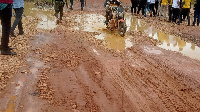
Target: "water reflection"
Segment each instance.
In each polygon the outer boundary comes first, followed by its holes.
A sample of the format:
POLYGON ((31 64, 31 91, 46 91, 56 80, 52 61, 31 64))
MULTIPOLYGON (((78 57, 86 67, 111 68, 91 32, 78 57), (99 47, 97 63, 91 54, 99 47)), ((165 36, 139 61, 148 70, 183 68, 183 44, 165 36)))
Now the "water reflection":
POLYGON ((46 29, 52 29, 56 27, 56 18, 54 16, 54 11, 50 9, 39 9, 34 7, 34 3, 30 2, 24 2, 24 14, 27 18, 28 16, 33 17, 37 17, 41 19, 41 22, 40 20, 37 26, 37 28, 46 29))
POLYGON ((24 15, 27 16, 36 17, 40 17, 41 14, 46 15, 49 17, 52 17, 54 13, 54 11, 50 9, 41 9, 35 8, 34 3, 32 2, 24 2, 24 15))
POLYGON ((40 16, 42 20, 38 23, 37 28, 46 29, 54 29, 56 26, 56 19, 54 19, 56 18, 52 19, 49 17, 45 15, 42 15, 40 16))
POLYGON ((76 26, 75 29, 78 30, 92 32, 100 32, 97 30, 104 28, 105 28, 104 22, 105 18, 104 16, 95 14, 88 14, 84 15, 78 15, 75 20, 77 22, 82 24, 83 25, 76 26))
POLYGON ((128 15, 126 17, 128 29, 129 30, 131 31, 132 30, 145 32, 148 36, 158 40, 162 43, 159 45, 158 46, 165 49, 173 51, 181 52, 183 54, 192 58, 200 60, 200 56, 199 58, 200 52, 200 48, 194 44, 193 43, 189 43, 182 40, 181 39, 180 37, 172 36, 174 35, 167 34, 157 29, 147 25, 139 19, 135 18, 134 16, 128 15))

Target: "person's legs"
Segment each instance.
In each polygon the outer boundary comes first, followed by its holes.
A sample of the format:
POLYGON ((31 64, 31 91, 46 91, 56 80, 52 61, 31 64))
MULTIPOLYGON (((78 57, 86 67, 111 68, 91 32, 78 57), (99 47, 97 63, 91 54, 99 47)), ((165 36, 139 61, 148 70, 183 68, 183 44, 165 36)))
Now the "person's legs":
POLYGON ((173 20, 172 18, 173 22, 176 22, 177 12, 176 8, 173 8, 173 20))
POLYGON ((11 52, 8 46, 9 41, 9 37, 11 26, 12 9, 12 7, 9 3, 6 8, 0 11, 1 22, 2 26, 2 30, 1 45, 1 54, 4 55, 16 55, 16 53, 11 52))
POLYGON ((59 8, 59 2, 57 1, 56 0, 54 8, 55 10, 55 14, 54 14, 56 18, 58 18, 59 8))
POLYGON ((187 9, 187 13, 186 14, 188 21, 188 26, 190 26, 190 9, 187 9))
POLYGON ((197 22, 197 26, 199 26, 200 18, 200 10, 198 10, 197 13, 198 18, 197 22))
POLYGON ((4 9, 0 11, 1 17, 2 31, 1 46, 2 49, 8 49, 9 37, 10 30, 11 26, 11 22, 12 10, 12 6, 10 6, 12 5, 8 6, 4 9))
POLYGON ((74 9, 72 8, 73 6, 73 0, 70 0, 70 9, 74 9))
POLYGON ((156 1, 154 6, 156 10, 155 11, 156 16, 158 12, 158 1, 156 1))
POLYGON ((83 10, 84 4, 84 0, 81 0, 81 10, 83 10))
POLYGON ((161 7, 159 11, 158 10, 159 15, 159 19, 161 19, 161 16, 163 12, 163 5, 161 5, 161 7))
POLYGON ((144 14, 145 18, 146 17, 147 9, 147 5, 145 5, 144 14))
POLYGON ((149 12, 150 14, 151 11, 149 6, 150 4, 150 2, 147 2, 147 9, 149 12))
POLYGON ((134 12, 136 15, 137 7, 137 2, 135 2, 134 8, 134 12))
POLYGON ((143 3, 142 6, 142 15, 146 16, 145 11, 145 3, 143 3))
MULTIPOLYGON (((14 9, 16 16, 13 24, 10 31, 11 35, 12 36, 17 37, 14 35, 14 31, 15 29, 18 24, 23 24, 19 21, 21 21, 23 12, 23 8, 17 8, 15 9, 14 9)), ((20 29, 18 30, 22 30, 24 29, 20 29)), ((21 25, 20 27, 22 27, 21 25)))
MULTIPOLYGON (((22 35, 24 33, 22 23, 22 16, 21 19, 18 24, 19 34, 20 35, 22 35)), ((23 15, 24 8, 21 8, 22 12, 23 15)))
MULTIPOLYGON (((134 6, 133 8, 134 5, 133 0, 130 2, 132 3, 131 12, 133 15, 133 10, 134 6)), ((134 11, 135 11, 135 10, 134 9, 134 11)))
POLYGON ((164 19, 165 21, 166 19, 167 7, 167 5, 164 5, 163 7, 164 19))
POLYGON ((149 7, 151 11, 150 12, 150 17, 152 17, 152 4, 149 4, 149 7))
POLYGON ((188 9, 184 9, 186 8, 182 9, 182 16, 183 16, 182 20, 184 21, 187 15, 188 9))
POLYGON ((59 8, 60 16, 60 20, 62 20, 63 14, 63 5, 60 5, 59 8))
POLYGON ((193 26, 195 26, 197 15, 197 10, 195 10, 194 13, 194 17, 193 26))
POLYGON ((169 22, 173 21, 172 20, 172 9, 171 5, 168 6, 168 10, 169 22))
POLYGON ((152 4, 152 9, 151 10, 153 11, 153 15, 156 16, 155 8, 155 4, 152 4))
POLYGON ((175 8, 175 23, 177 18, 178 20, 179 18, 178 25, 180 25, 181 21, 181 14, 179 8, 175 8))
POLYGON ((179 26, 181 22, 182 24, 182 13, 184 12, 180 11, 177 10, 177 15, 176 20, 178 17, 179 22, 178 20, 178 24, 179 26))
MULTIPOLYGON (((179 8, 177 8, 177 15, 176 19, 180 19, 181 17, 181 13, 179 8)), ((180 24, 180 21, 179 22, 180 24)))
POLYGON ((139 13, 141 9, 141 2, 138 7, 137 15, 138 13, 139 15, 139 13))
POLYGON ((22 23, 22 19, 20 22, 19 20, 18 27, 19 31, 19 35, 25 34, 24 33, 22 23))

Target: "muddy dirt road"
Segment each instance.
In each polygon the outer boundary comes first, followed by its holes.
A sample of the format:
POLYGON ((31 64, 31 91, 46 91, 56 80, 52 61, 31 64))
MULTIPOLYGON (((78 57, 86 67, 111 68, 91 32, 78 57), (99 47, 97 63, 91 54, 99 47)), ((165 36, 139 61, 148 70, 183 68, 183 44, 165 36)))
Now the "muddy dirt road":
MULTIPOLYGON (((26 17, 23 18, 25 30, 25 35, 15 38, 11 38, 11 45, 18 54, 17 56, 0 56, 0 108, 0 112, 177 112, 200 112, 200 69, 199 48, 197 43, 191 43, 190 39, 184 40, 187 36, 181 38, 173 35, 173 28, 169 28, 169 33, 162 30, 157 30, 160 29, 151 25, 147 22, 153 19, 139 19, 127 12, 126 17, 128 29, 125 37, 121 37, 115 32, 108 31, 103 24, 104 18, 104 10, 102 4, 105 0, 87 0, 87 6, 84 11, 80 11, 80 3, 75 1, 74 10, 65 10, 63 21, 58 25, 55 24, 55 19, 51 11, 42 11, 34 9, 29 9, 31 15, 25 13, 26 17)), ((192 35, 197 35, 192 32, 194 28, 189 29, 192 35)), ((162 24, 172 24, 161 21, 162 24)), ((125 4, 130 2, 123 0, 125 4)), ((26 4, 31 6, 31 2, 26 4)), ((198 39, 198 36, 192 36, 198 39)), ((183 24, 181 27, 186 28, 183 24)), ((165 27, 171 26, 167 25, 165 27)))

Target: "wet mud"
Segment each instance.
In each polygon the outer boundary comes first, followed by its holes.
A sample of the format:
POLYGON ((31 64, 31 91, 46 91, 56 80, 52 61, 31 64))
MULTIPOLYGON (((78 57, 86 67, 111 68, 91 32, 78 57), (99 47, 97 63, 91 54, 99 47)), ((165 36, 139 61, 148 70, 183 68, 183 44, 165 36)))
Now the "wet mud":
MULTIPOLYGON (((5 112, 143 112, 156 112, 169 111, 178 112, 183 111, 192 112, 196 112, 200 111, 200 63, 198 55, 199 48, 196 44, 189 41, 185 41, 169 32, 161 32, 157 26, 150 26, 146 19, 139 19, 127 13, 126 22, 128 27, 127 32, 125 37, 121 37, 114 31, 107 30, 104 24, 104 9, 102 5, 103 0, 87 0, 87 5, 84 9, 84 11, 80 11, 80 2, 75 2, 74 9, 69 12, 67 8, 62 22, 55 26, 55 17, 51 14, 54 12, 43 13, 39 16, 32 17, 31 15, 23 18, 25 30, 25 34, 16 38, 11 38, 11 43, 18 55, 13 57, 9 56, 0 56, 1 60, 0 75, 0 111, 5 112)), ((128 6, 129 1, 123 1, 128 6)))

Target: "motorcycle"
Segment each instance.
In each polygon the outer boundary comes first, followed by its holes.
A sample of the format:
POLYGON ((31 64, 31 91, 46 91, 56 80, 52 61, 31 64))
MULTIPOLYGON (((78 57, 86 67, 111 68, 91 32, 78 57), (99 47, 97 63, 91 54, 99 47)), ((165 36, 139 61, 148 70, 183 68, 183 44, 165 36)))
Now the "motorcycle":
POLYGON ((124 10, 122 6, 121 5, 119 6, 114 5, 110 4, 111 5, 107 5, 106 8, 108 15, 107 14, 108 18, 108 23, 105 25, 107 25, 107 29, 111 30, 112 31, 116 29, 117 31, 118 29, 118 34, 123 37, 125 36, 127 25, 126 27, 126 23, 124 19, 124 10))

